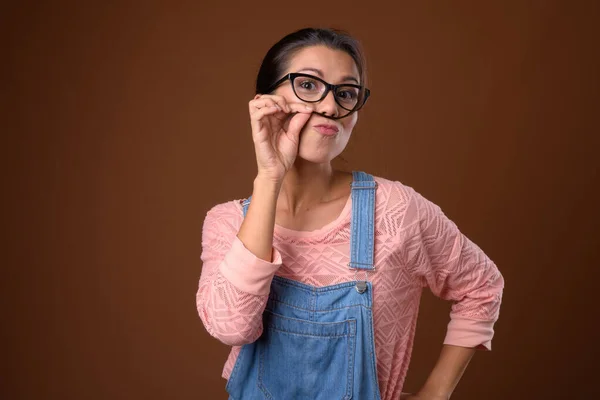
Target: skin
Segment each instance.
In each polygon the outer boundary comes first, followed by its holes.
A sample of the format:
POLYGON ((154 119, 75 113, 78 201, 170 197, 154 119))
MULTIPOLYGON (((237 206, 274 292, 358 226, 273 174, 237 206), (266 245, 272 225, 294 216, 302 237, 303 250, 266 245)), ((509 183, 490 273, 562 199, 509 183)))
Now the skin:
MULTIPOLYGON (((359 115, 355 113, 338 120, 332 120, 320 115, 336 116, 345 111, 336 104, 331 92, 320 103, 304 103, 297 98, 292 89, 291 82, 287 81, 281 85, 270 95, 258 95, 250 105, 251 116, 267 107, 276 107, 271 115, 261 116, 262 126, 252 125, 256 132, 259 176, 267 181, 274 182, 281 187, 277 205, 277 224, 296 230, 314 230, 335 219, 343 207, 350 193, 351 174, 333 169, 330 162, 345 149, 359 115), (275 137, 276 125, 282 121, 287 132, 280 136, 280 163, 274 166, 272 161, 267 158, 278 151, 264 140, 265 136, 275 137), (333 137, 324 136, 314 128, 321 124, 335 125, 339 132, 333 137), (290 115, 290 112, 297 112, 308 106, 311 114, 290 115), (263 136, 261 129, 267 127, 271 131, 263 136)), ((290 59, 285 72, 302 72, 317 76, 331 83, 357 83, 359 79, 358 70, 353 60, 347 53, 322 46, 313 46, 301 50, 290 59)))
MULTIPOLYGON (((309 231, 321 228, 337 218, 351 193, 350 184, 352 180, 352 174, 332 169, 331 161, 345 149, 358 118, 357 112, 338 120, 327 119, 345 112, 336 103, 331 92, 319 103, 304 103, 295 96, 289 80, 270 94, 257 96, 248 103, 258 169, 254 182, 253 199, 237 236, 250 252, 267 261, 272 262, 273 233, 275 224, 292 229, 309 231), (336 125, 338 132, 334 137, 321 135, 316 128, 320 124, 336 125)), ((300 50, 289 60, 285 74, 292 72, 302 72, 318 76, 331 84, 348 83, 357 83, 359 79, 358 67, 347 53, 322 46, 312 46, 300 50)), ((475 350, 468 348, 444 345, 438 361, 421 390, 414 394, 402 393, 401 400, 448 400, 459 381, 475 350)))

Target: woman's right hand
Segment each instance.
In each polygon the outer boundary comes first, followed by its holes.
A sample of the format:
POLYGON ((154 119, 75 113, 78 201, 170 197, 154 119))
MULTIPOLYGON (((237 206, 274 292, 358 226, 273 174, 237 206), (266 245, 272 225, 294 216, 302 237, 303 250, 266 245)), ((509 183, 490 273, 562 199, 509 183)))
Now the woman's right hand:
POLYGON ((258 176, 264 179, 280 183, 293 164, 298 154, 299 134, 311 115, 313 108, 304 103, 288 103, 282 96, 274 95, 258 95, 248 103, 251 120, 252 132, 258 167, 258 176))

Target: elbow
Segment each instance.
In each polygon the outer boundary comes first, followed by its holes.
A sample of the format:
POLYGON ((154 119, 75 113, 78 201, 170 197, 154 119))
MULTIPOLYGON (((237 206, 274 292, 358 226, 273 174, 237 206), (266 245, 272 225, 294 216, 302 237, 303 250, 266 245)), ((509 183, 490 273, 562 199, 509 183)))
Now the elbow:
POLYGON ((238 334, 234 335, 211 335, 214 337, 220 341, 220 342, 230 346, 241 346, 255 342, 259 338, 260 334, 255 337, 248 337, 238 334))
POLYGON ((215 321, 213 316, 206 310, 206 308, 199 304, 198 307, 198 312, 201 320, 208 334, 226 345, 233 346, 241 346, 252 343, 258 339, 262 333, 262 324, 256 329, 250 329, 250 328, 242 330, 232 330, 231 328, 234 324, 227 321, 215 321))
POLYGON ((239 332, 241 331, 234 332, 216 329, 212 326, 205 323, 205 327, 208 333, 213 337, 218 340, 222 343, 229 346, 241 346, 255 342, 260 336, 262 332, 262 327, 256 332, 239 332))

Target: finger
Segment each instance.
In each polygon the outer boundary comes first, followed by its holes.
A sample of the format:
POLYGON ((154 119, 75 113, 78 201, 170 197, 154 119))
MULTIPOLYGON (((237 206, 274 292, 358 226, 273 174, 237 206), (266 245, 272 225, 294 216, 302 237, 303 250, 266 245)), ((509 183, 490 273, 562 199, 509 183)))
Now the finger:
POLYGON ((304 103, 287 103, 289 111, 287 113, 283 110, 279 113, 273 116, 282 122, 283 122, 287 125, 289 121, 295 114, 299 113, 306 114, 310 114, 315 111, 313 107, 304 103))
POLYGON ((258 132, 262 127, 262 119, 266 116, 275 114, 281 111, 278 107, 274 106, 270 106, 268 107, 264 107, 260 109, 251 115, 251 126, 254 132, 258 132))
POLYGON ((312 106, 305 103, 288 103, 289 109, 290 107, 290 112, 307 113, 311 113, 315 110, 312 106))
POLYGON ((287 101, 283 96, 279 95, 263 95, 262 94, 261 99, 270 99, 281 107, 282 110, 286 112, 290 112, 287 101))
POLYGON ((309 113, 297 113, 290 119, 287 131, 290 135, 296 139, 298 139, 300 132, 312 115, 309 113))
POLYGON ((289 125, 292 118, 298 113, 303 114, 310 115, 314 112, 314 108, 310 105, 305 103, 288 103, 291 111, 289 114, 284 114, 282 118, 279 117, 279 115, 277 116, 284 124, 284 128, 286 131, 289 129, 289 125))
POLYGON ((267 98, 263 98, 255 100, 254 100, 249 103, 249 108, 250 114, 254 114, 255 113, 259 110, 263 108, 266 108, 274 106, 280 107, 271 99, 267 98))

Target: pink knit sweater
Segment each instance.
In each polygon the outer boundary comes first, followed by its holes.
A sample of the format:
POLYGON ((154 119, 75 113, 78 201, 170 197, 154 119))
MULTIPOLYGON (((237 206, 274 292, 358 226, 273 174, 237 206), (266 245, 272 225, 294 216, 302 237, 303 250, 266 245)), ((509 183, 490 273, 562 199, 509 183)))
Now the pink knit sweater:
MULTIPOLYGON (((399 398, 409 365, 422 288, 428 286, 435 295, 453 302, 444 343, 453 345, 491 350, 494 323, 498 317, 504 283, 502 275, 482 250, 459 231, 456 225, 443 214, 440 208, 406 185, 375 176, 378 185, 376 193, 375 260, 376 271, 368 274, 373 286, 373 311, 378 379, 382 400, 399 398)), ((233 346, 221 376, 228 379, 242 344, 254 342, 262 333, 262 316, 273 274, 316 286, 324 286, 355 280, 354 271, 349 270, 351 195, 337 220, 315 231, 296 231, 275 225, 272 262, 261 260, 251 253, 236 236, 243 219, 241 199, 217 205, 208 212, 203 225, 201 260, 203 264, 197 295, 197 307, 201 319, 210 334, 224 343, 233 346)))

